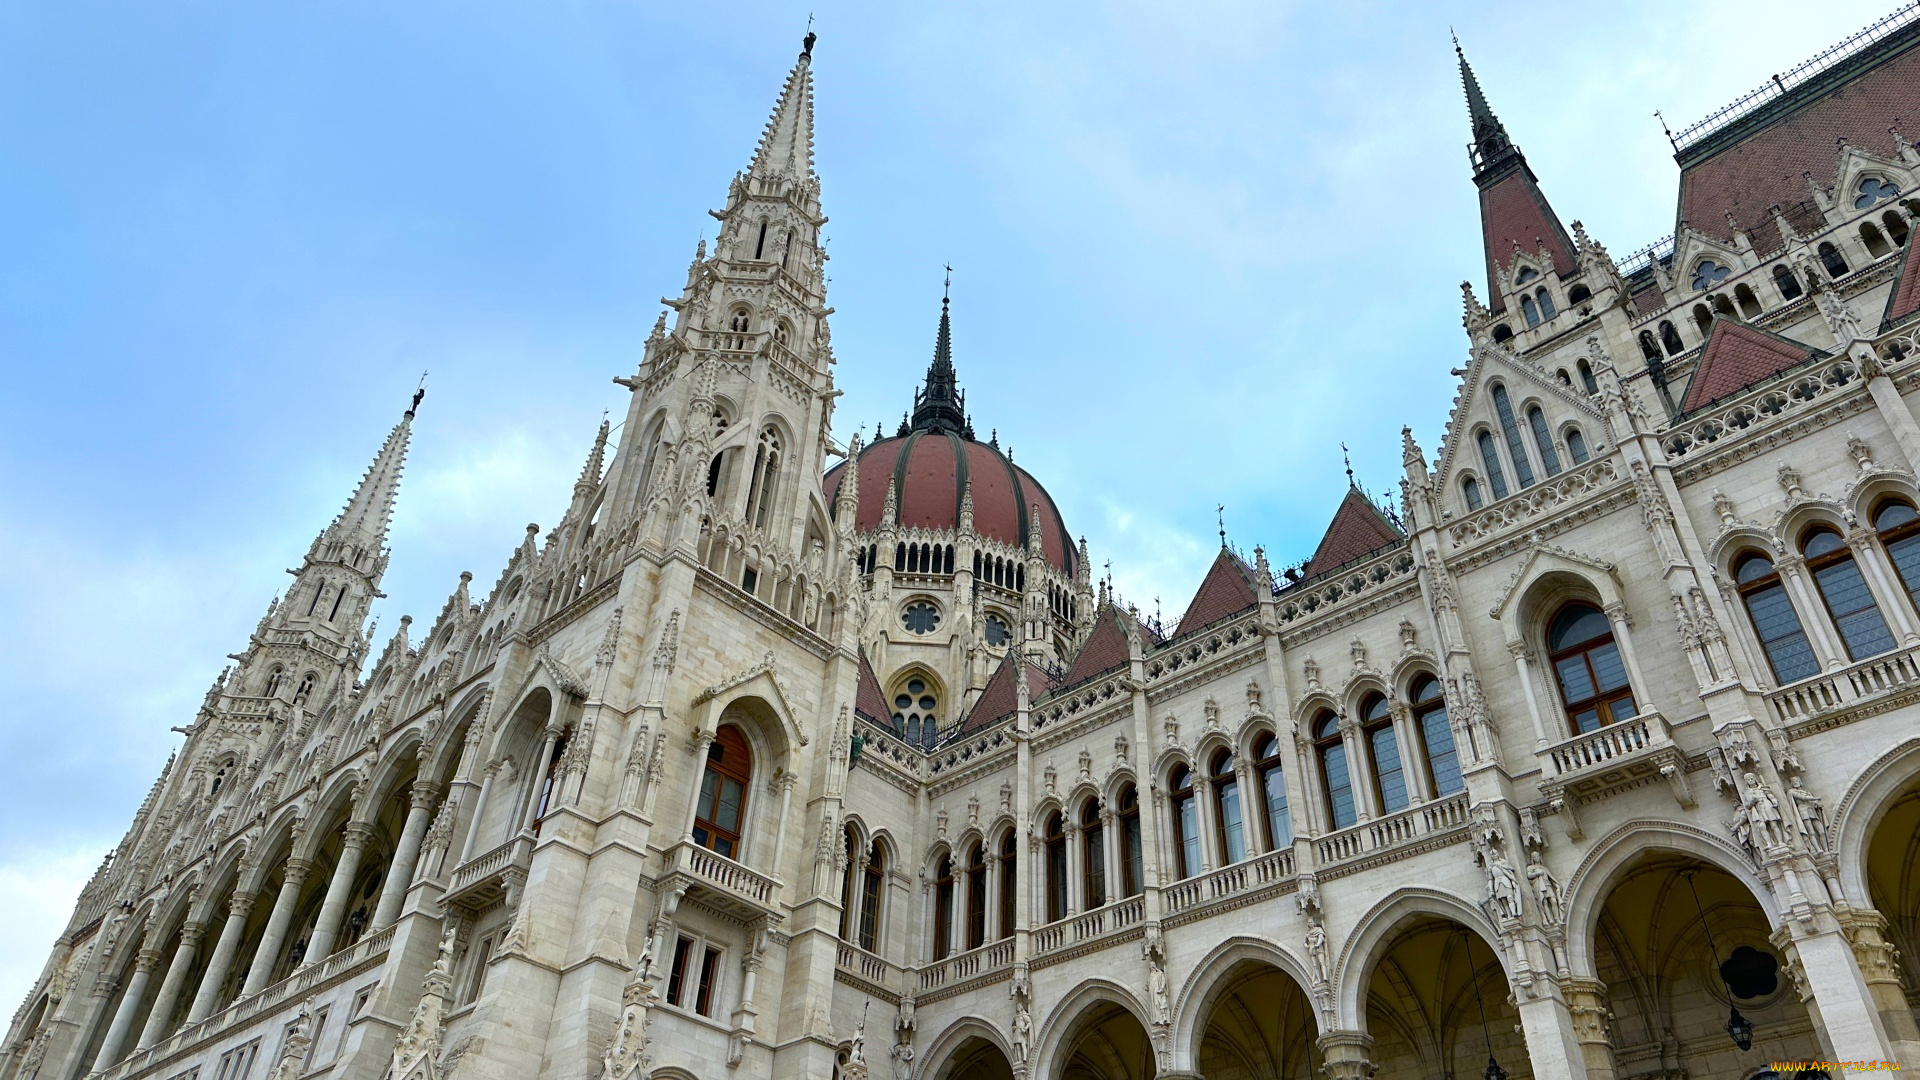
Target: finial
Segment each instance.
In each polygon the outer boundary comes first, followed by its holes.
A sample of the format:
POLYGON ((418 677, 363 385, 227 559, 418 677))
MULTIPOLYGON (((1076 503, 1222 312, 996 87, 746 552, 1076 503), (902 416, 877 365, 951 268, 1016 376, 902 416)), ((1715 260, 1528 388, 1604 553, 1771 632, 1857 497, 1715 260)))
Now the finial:
POLYGON ((950 294, 951 276, 952 268, 951 264, 945 264, 944 268, 945 272, 945 278, 943 284, 943 308, 950 302, 950 294))
POLYGON ((1346 475, 1349 481, 1350 488, 1356 487, 1355 476, 1351 465, 1349 451, 1346 444, 1342 441, 1341 446, 1346 475))
POLYGON ((1450 36, 1457 55, 1463 56, 1463 52, 1457 36, 1457 32, 1450 25, 1449 30, 1450 36))
POLYGON ((1678 152, 1677 140, 1663 116, 1660 110, 1655 110, 1653 114, 1660 123, 1663 131, 1676 153, 1678 152))
POLYGON ((1216 510, 1217 512, 1218 530, 1222 549, 1227 547, 1226 531, 1224 525, 1224 504, 1217 504, 1216 510))
POLYGON ((814 17, 811 11, 808 16, 807 31, 803 39, 802 55, 810 58, 817 36, 811 29, 814 17))
POLYGON ((420 404, 424 397, 424 382, 429 372, 423 370, 409 406, 405 413, 406 417, 410 419, 414 417, 420 404))

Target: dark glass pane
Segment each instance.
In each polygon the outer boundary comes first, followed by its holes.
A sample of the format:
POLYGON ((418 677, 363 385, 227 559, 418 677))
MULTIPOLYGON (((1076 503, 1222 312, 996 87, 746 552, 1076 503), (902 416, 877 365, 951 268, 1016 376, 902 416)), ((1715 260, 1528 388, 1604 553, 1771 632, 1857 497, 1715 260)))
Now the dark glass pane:
POLYGON ((1581 733, 1587 733, 1597 730, 1600 725, 1599 713, 1594 709, 1587 709, 1575 715, 1574 720, 1577 731, 1581 733))
POLYGON ((1292 841, 1287 806, 1287 798, 1283 770, 1277 765, 1266 770, 1261 777, 1266 798, 1269 833, 1274 849, 1286 847, 1292 841))
POLYGON ((1599 691, 1604 692, 1615 690, 1628 685, 1627 674, 1616 643, 1610 642, 1592 649, 1587 653, 1599 691))
POLYGON ((1460 790, 1464 785, 1452 733, 1445 708, 1425 712, 1420 718, 1436 790, 1440 796, 1460 790))
POLYGON ((1498 418, 1512 459, 1516 477, 1522 489, 1534 484, 1534 477, 1505 386, 1495 385, 1492 392, 1498 418))
POLYGON ((1403 809, 1408 805, 1408 799, 1404 772, 1401 765, 1394 728, 1388 726, 1369 732, 1369 739, 1384 811, 1390 813, 1403 809))
POLYGON ((1554 652, 1562 651, 1606 635, 1610 632, 1610 627, 1604 615, 1597 609, 1585 604, 1575 604, 1564 609, 1555 619, 1548 637, 1548 648, 1554 652))
POLYGON ((709 770, 704 773, 701 791, 697 807, 697 814, 711 818, 715 795, 715 791, 720 779, 719 773, 709 770))
POLYGON ((1848 558, 1818 570, 1814 576, 1833 614, 1850 658, 1856 660, 1886 652, 1894 647, 1894 642, 1854 560, 1848 558))
POLYGON ((1746 595, 1746 602, 1750 615, 1776 677, 1783 685, 1818 674, 1819 666, 1784 589, 1778 583, 1746 595))
POLYGON ((713 820, 716 825, 725 830, 737 832, 739 827, 742 787, 738 780, 730 778, 722 778, 719 804, 713 820))
POLYGON ((1886 530, 1918 520, 1920 516, 1913 508, 1903 503, 1891 502, 1882 506, 1875 515, 1874 524, 1877 529, 1886 530))
POLYGON ((1537 408, 1529 409, 1528 419, 1546 472, 1549 476, 1558 474, 1562 468, 1547 423, 1541 410, 1537 408))
POLYGON ((1144 880, 1142 836, 1140 822, 1137 815, 1128 815, 1122 822, 1125 861, 1127 866, 1127 896, 1137 895, 1142 889, 1144 880))
POLYGON ((1569 449, 1575 464, 1583 464, 1589 460, 1589 453, 1583 435, 1576 429, 1569 429, 1566 436, 1569 449))
POLYGON ((1828 531, 1819 531, 1809 537, 1803 547, 1803 554, 1810 558, 1832 553, 1845 547, 1844 541, 1835 533, 1828 531))
POLYGON ((1424 677, 1413 686, 1411 695, 1412 701, 1416 704, 1423 704, 1441 697, 1440 682, 1432 677, 1424 677))
POLYGON ((1920 594, 1920 534, 1915 534, 1896 541, 1888 545, 1887 549, 1904 586, 1910 594, 1920 594))
POLYGON ((1230 780, 1220 783, 1217 789, 1220 807, 1222 832, 1228 863, 1243 861, 1247 854, 1237 781, 1230 780))
POLYGON ((1742 560, 1736 568, 1736 579, 1738 583, 1745 584, 1774 574, 1774 566, 1768 559, 1758 556, 1753 556, 1742 560))
POLYGON ((1185 877, 1199 873, 1202 864, 1196 802, 1192 796, 1178 800, 1176 810, 1180 835, 1179 839, 1184 863, 1182 869, 1185 877))
POLYGON ((1595 689, 1587 668, 1584 653, 1557 661, 1556 667, 1561 682, 1564 701, 1570 703, 1588 700, 1595 696, 1595 689))
POLYGON ((1606 707, 1611 717, 1611 722, 1618 723, 1632 718, 1637 715, 1637 705, 1631 697, 1626 697, 1607 703, 1606 707))
POLYGON ((1337 745, 1324 748, 1321 752, 1324 772, 1326 776, 1331 811, 1335 829, 1353 825, 1357 819, 1345 754, 1345 747, 1337 745))
POLYGON ((1508 494, 1506 479, 1491 435, 1484 431, 1478 434, 1477 443, 1494 500, 1504 499, 1508 494))
POLYGON ((1105 892, 1104 839, 1103 830, 1097 827, 1085 831, 1088 878, 1088 894, 1086 898, 1088 907, 1097 907, 1105 904, 1105 892))
POLYGON ((732 840, 722 836, 715 836, 712 849, 717 853, 729 858, 733 857, 735 848, 732 840))

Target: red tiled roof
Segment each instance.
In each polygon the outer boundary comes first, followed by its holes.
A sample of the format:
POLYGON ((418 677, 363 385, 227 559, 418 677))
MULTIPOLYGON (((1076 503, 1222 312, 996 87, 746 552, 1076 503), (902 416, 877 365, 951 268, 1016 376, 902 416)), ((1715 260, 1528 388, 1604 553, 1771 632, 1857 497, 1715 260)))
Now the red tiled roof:
POLYGON ((1350 487, 1338 508, 1326 532, 1304 570, 1304 576, 1311 577, 1403 541, 1405 536, 1357 489, 1350 487))
POLYGON ((1062 688, 1074 686, 1126 664, 1130 657, 1127 637, 1121 620, 1129 617, 1110 604, 1096 615, 1094 626, 1081 650, 1074 658, 1061 682, 1062 688))
MULTIPOLYGON (((1731 212, 1742 226, 1754 232, 1755 247, 1765 253, 1781 247, 1768 210, 1773 205, 1790 208, 1809 199, 1807 172, 1820 184, 1831 183, 1839 166, 1839 138, 1877 155, 1898 159, 1889 127, 1897 121, 1920 124, 1920 48, 1910 48, 1762 127, 1732 145, 1683 168, 1677 218, 1703 234, 1726 241, 1732 235, 1725 216, 1731 212)), ((1851 207, 1851 194, 1837 191, 1832 197, 1842 206, 1851 207)))
POLYGON ((1563 278, 1576 269, 1571 242, 1528 169, 1523 165, 1479 192, 1488 277, 1490 311, 1504 310, 1503 280, 1513 258, 1512 249, 1516 242, 1525 254, 1535 254, 1543 241, 1550 252, 1555 272, 1563 278))
POLYGON ((1252 570, 1230 551, 1222 548, 1178 624, 1180 631, 1191 631, 1240 613, 1256 605, 1258 601, 1252 570))
POLYGON ((855 711, 876 723, 891 730, 894 726, 884 692, 863 649, 859 657, 859 662, 855 704, 855 711))
POLYGON ((962 726, 962 732, 972 732, 989 726, 1015 713, 1017 709, 1017 689, 1014 672, 1024 669, 1030 701, 1042 696, 1046 689, 1046 675, 1043 669, 1030 663, 1021 662, 1011 649, 992 676, 969 712, 962 726))
POLYGON ((1920 264, 1916 264, 1912 252, 1920 243, 1910 241, 1901 257, 1901 265, 1890 293, 1884 319, 1890 326, 1920 311, 1920 264))
POLYGON ((1632 293, 1631 298, 1635 311, 1639 314, 1645 315, 1657 312, 1668 306, 1664 292, 1655 286, 1632 293))
POLYGON ((1738 391, 1779 372, 1798 365, 1817 355, 1825 355, 1822 351, 1795 341, 1761 331, 1735 320, 1715 318, 1703 354, 1681 406, 1683 414, 1738 391))
MULTIPOLYGON (((860 456, 860 485, 855 531, 869 534, 880 527, 889 480, 898 480, 897 525, 954 531, 958 526, 962 485, 970 479, 973 491, 974 526, 976 533, 1024 549, 1032 527, 1032 507, 1037 504, 1042 551, 1049 562, 1071 573, 1076 569, 1077 551, 1050 495, 1030 474, 1006 458, 997 448, 953 435, 915 432, 904 438, 883 438, 864 448, 860 456)), ((831 507, 845 473, 844 462, 831 469, 823 479, 824 493, 831 507)))

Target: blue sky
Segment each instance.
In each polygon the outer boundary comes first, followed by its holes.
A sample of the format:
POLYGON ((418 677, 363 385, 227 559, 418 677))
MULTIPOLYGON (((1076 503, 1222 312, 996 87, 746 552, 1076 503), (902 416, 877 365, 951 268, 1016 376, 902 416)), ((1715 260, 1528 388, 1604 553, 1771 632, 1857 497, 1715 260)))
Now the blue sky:
POLYGON ((1217 502, 1235 542, 1287 562, 1307 556, 1343 490, 1342 440, 1364 485, 1395 491, 1403 422, 1433 451, 1464 355, 1458 282, 1484 279, 1450 23, 1558 211, 1622 255, 1672 230, 1676 171, 1652 111, 1686 124, 1884 13, 1892 0, 1706 7, 1635 1, 1561 9, 1535 4, 1236 3, 1031 5, 500 3, 0 3, 0 672, 0 978, 0 1003, 25 994, 86 875, 121 832, 209 683, 346 495, 421 374, 432 371, 395 523, 383 621, 434 617, 463 568, 487 587, 528 522, 556 518, 603 410, 620 413, 645 334, 757 137, 812 10, 816 20, 817 162, 823 178, 841 403, 835 436, 897 420, 931 352, 943 262, 954 264, 955 359, 978 427, 995 428, 1132 600, 1177 616, 1214 550, 1217 502))

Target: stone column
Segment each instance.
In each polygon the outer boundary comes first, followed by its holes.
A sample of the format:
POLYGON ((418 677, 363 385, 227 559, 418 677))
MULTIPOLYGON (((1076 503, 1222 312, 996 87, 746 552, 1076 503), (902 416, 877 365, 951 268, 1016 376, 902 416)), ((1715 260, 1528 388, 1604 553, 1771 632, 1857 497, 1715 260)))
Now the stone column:
POLYGON ((783 868, 788 839, 792 794, 797 778, 791 771, 783 771, 774 783, 781 796, 781 801, 772 860, 767 870, 772 876, 784 878, 783 868))
POLYGON ((1898 967, 1897 951, 1886 937, 1887 921, 1882 914, 1871 909, 1855 908, 1843 918, 1855 957, 1898 1061, 1906 1067, 1920 1067, 1920 1028, 1906 999, 1898 967))
POLYGON ((257 993, 267 985, 288 931, 303 883, 312 869, 311 861, 301 858, 290 858, 287 862, 282 886, 274 904, 240 996, 245 997, 257 993))
POLYGON ((1508 649, 1514 660, 1518 679, 1523 689, 1528 709, 1536 735, 1536 752, 1543 752, 1555 739, 1550 738, 1537 698, 1531 670, 1532 654, 1523 641, 1508 642, 1508 649))
POLYGON ((100 1072, 114 1064, 121 1058, 121 1050, 139 1007, 143 1002, 152 971, 160 960, 159 951, 144 947, 137 955, 134 970, 93 1065, 93 1072, 100 1072))
POLYGON ((374 931, 386 928, 397 918, 412 880, 422 841, 430 820, 430 810, 436 796, 435 785, 416 781, 410 794, 410 807, 393 859, 386 876, 385 888, 369 928, 374 931))
POLYGON ((488 766, 484 772, 466 837, 457 863, 463 863, 472 858, 484 817, 488 807, 489 797, 494 780, 499 768, 499 762, 488 766))
POLYGON ((229 972, 256 895, 250 892, 236 891, 229 902, 228 914, 185 1021, 190 1024, 203 1019, 212 1012, 217 1002, 220 989, 229 972))
POLYGON ((1249 860, 1272 850, 1267 842, 1265 818, 1265 796, 1251 762, 1236 754, 1234 770, 1238 784, 1243 842, 1249 860))
POLYGON ((1585 1049, 1576 1036, 1574 1020, 1566 1003, 1551 993, 1518 1003, 1520 1018, 1527 1053, 1534 1076, 1589 1080, 1585 1064, 1585 1049))
POLYGON ((550 767, 557 742, 561 733, 558 729, 548 728, 545 734, 545 740, 539 755, 533 764, 528 800, 519 826, 514 832, 532 828, 538 823, 539 805, 548 771, 550 767))
POLYGON ((1209 872, 1220 862, 1222 847, 1218 833, 1219 824, 1216 820, 1213 783, 1212 778, 1196 770, 1192 773, 1193 797, 1200 834, 1201 866, 1196 870, 1190 867, 1194 877, 1209 872))
POLYGON ((1643 713, 1654 707, 1650 700, 1653 684, 1643 676, 1631 638, 1625 604, 1608 605, 1605 612, 1626 666, 1628 675, 1634 690, 1636 701, 1641 707, 1638 711, 1643 713))
MULTIPOLYGON (((1837 931, 1795 933, 1796 921, 1790 920, 1772 935, 1770 941, 1783 956, 1794 986, 1820 1028, 1829 1057, 1835 1060, 1893 1060, 1893 1049, 1872 996, 1846 937, 1837 931)), ((1844 1076, 1868 1075, 1848 1070, 1844 1076)))
MULTIPOLYGON (((999 903, 1001 875, 1005 872, 998 851, 988 851, 985 856, 986 873, 983 926, 983 939, 987 942, 999 940, 1003 929, 999 924, 1000 920, 999 903)), ((1006 931, 1011 932, 1010 926, 1006 931)))
POLYGON ((136 1046, 139 1050, 151 1046, 167 1034, 167 1024, 176 1008, 185 980, 195 958, 205 930, 204 923, 188 922, 182 928, 180 940, 167 970, 136 1046))
POLYGON ((1374 1040, 1365 1032, 1334 1030, 1320 1036, 1317 1043, 1325 1062, 1322 1071, 1327 1080, 1370 1080, 1375 1070, 1369 1056, 1374 1040))
POLYGON ((1424 738, 1418 730, 1410 708, 1405 702, 1394 700, 1389 704, 1389 712, 1395 728, 1400 751, 1402 770, 1408 788, 1411 806, 1431 801, 1436 797, 1433 778, 1429 775, 1430 767, 1426 756, 1424 738))
POLYGON ((1347 716, 1341 716, 1338 727, 1346 752, 1350 790, 1356 812, 1356 823, 1369 821, 1382 815, 1375 796, 1370 758, 1366 751, 1364 736, 1361 725, 1347 716))
POLYGON ((1122 845, 1116 827, 1118 818, 1110 807, 1103 806, 1099 812, 1101 825, 1103 865, 1102 869, 1105 883, 1103 902, 1110 903, 1119 897, 1122 876, 1118 868, 1120 863, 1122 845))
POLYGON ((1580 1046, 1589 1080, 1615 1080, 1616 1070, 1608 1022, 1610 1015, 1605 984, 1597 979, 1572 977, 1566 984, 1567 1001, 1576 1039, 1580 1046))
POLYGON ((365 822, 353 821, 346 826, 342 849, 329 884, 305 957, 308 964, 321 962, 331 955, 349 902, 362 855, 373 837, 374 827, 365 822))
POLYGON ((1079 913, 1085 900, 1084 893, 1084 854, 1081 843, 1081 833, 1077 822, 1066 820, 1063 824, 1067 855, 1066 910, 1065 915, 1070 917, 1079 913))
POLYGON ((1826 606, 1815 593, 1813 584, 1807 580, 1804 559, 1795 553, 1780 557, 1775 566, 1786 583, 1796 614, 1823 669, 1830 671, 1844 667, 1849 661, 1837 642, 1830 637, 1830 620, 1826 606))

